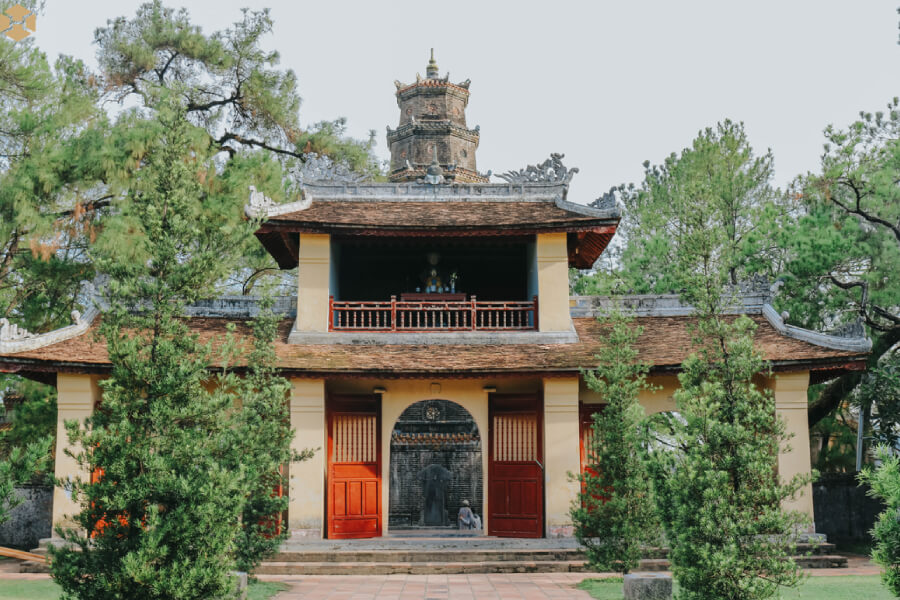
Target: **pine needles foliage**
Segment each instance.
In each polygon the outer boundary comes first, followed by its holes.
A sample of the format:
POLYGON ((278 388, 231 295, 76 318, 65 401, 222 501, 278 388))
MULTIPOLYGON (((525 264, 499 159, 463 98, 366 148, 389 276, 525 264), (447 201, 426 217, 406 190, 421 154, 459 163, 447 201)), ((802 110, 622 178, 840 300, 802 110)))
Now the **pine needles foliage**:
POLYGON ((262 542, 271 531, 259 512, 282 508, 284 500, 270 500, 280 464, 289 457, 290 429, 285 406, 286 383, 274 376, 271 351, 274 328, 271 317, 258 318, 247 378, 238 379, 230 367, 243 345, 234 337, 224 343, 218 357, 192 333, 184 316, 185 305, 209 295, 253 226, 220 210, 220 197, 208 191, 216 169, 203 134, 190 124, 176 102, 164 102, 154 122, 143 124, 155 128, 155 140, 129 191, 129 202, 122 204, 119 224, 131 230, 129 248, 98 239, 95 257, 99 271, 109 276, 106 293, 107 308, 100 326, 112 367, 109 377, 101 381, 103 400, 84 424, 66 423, 73 456, 89 480, 72 479, 65 484, 82 507, 74 519, 79 529, 57 529, 69 545, 52 550, 52 571, 66 598, 191 599, 223 597, 232 591, 231 569, 254 564, 281 538, 277 534, 262 542), (218 373, 209 371, 213 363, 222 365, 218 373), (246 398, 236 407, 236 392, 246 398), (264 448, 272 453, 267 463, 264 448))
POLYGON ((571 509, 576 539, 585 549, 589 564, 594 570, 627 573, 637 567, 641 558, 642 544, 656 540, 658 528, 650 481, 643 457, 646 438, 643 409, 638 402, 639 392, 650 387, 646 380, 647 365, 639 361, 633 345, 643 330, 633 325, 633 320, 621 315, 614 315, 605 321, 608 331, 605 345, 597 356, 598 369, 584 372, 584 379, 590 389, 598 394, 605 402, 593 416, 593 433, 587 440, 585 471, 578 476, 582 489, 571 509))
POLYGON ((869 495, 884 501, 885 509, 879 516, 871 532, 875 541, 872 556, 873 560, 883 568, 881 576, 883 583, 895 597, 900 597, 900 517, 900 458, 887 446, 882 445, 877 448, 875 453, 881 464, 877 468, 867 467, 858 475, 859 481, 870 486, 869 495))
POLYGON ((708 190, 700 186, 696 205, 684 220, 676 269, 682 279, 683 299, 695 307, 698 319, 693 335, 694 352, 681 364, 680 389, 673 394, 679 417, 668 421, 672 428, 663 435, 673 449, 656 449, 651 462, 657 501, 670 551, 673 573, 680 586, 678 600, 760 600, 777 596, 781 587, 795 587, 802 580, 799 566, 790 558, 796 533, 805 522, 804 515, 783 509, 783 502, 795 496, 810 478, 802 474, 783 482, 777 472, 779 454, 787 440, 784 421, 777 415, 773 392, 761 384, 772 374, 752 342, 756 324, 747 317, 726 314, 736 301, 729 291, 729 257, 720 251, 717 238, 723 232, 707 229, 703 217, 708 190))

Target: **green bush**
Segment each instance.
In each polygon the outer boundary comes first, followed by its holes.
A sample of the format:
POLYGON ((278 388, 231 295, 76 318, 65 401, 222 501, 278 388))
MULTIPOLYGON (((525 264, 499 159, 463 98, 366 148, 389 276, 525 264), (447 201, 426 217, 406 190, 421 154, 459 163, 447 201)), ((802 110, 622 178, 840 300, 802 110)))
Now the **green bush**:
POLYGON ((886 446, 880 446, 875 452, 882 464, 876 469, 867 466, 858 476, 859 481, 870 486, 869 494, 884 501, 886 508, 879 516, 871 532, 876 542, 872 555, 873 560, 883 568, 882 581, 895 597, 900 597, 900 459, 886 446))

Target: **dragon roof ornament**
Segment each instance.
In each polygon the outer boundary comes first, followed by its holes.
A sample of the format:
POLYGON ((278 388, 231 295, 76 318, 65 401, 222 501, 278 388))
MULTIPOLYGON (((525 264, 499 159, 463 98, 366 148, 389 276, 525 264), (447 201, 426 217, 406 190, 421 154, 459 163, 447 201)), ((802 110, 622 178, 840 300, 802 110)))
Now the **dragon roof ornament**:
MULTIPOLYGON (((353 185, 368 181, 369 175, 354 172, 349 166, 342 162, 336 162, 327 156, 314 153, 306 153, 304 162, 290 169, 292 180, 302 186, 308 184, 326 185, 333 184, 344 185, 349 184, 353 185)), ((286 205, 280 205, 257 189, 253 184, 248 187, 250 193, 248 202, 245 208, 245 214, 252 218, 273 214, 273 211, 281 210, 285 206, 290 206, 294 210, 301 210, 308 207, 311 201, 301 192, 299 201, 290 203, 286 205)))
POLYGON ((613 210, 618 206, 615 194, 615 188, 612 189, 588 204, 588 206, 602 210, 613 210))
POLYGON ((495 176, 512 184, 531 183, 569 183, 574 175, 580 170, 576 168, 569 169, 561 163, 565 155, 561 153, 551 153, 550 158, 538 165, 529 165, 524 169, 517 171, 509 171, 495 176))
POLYGON ((354 172, 345 162, 336 162, 328 156, 315 153, 306 153, 304 161, 298 166, 291 170, 300 184, 309 183, 359 183, 370 179, 368 175, 354 172))
POLYGON ((0 318, 0 354, 8 354, 30 350, 43 347, 79 336, 86 332, 95 318, 99 313, 99 308, 95 305, 90 307, 83 316, 77 309, 70 312, 73 324, 68 326, 41 334, 34 334, 10 322, 5 318, 0 318))

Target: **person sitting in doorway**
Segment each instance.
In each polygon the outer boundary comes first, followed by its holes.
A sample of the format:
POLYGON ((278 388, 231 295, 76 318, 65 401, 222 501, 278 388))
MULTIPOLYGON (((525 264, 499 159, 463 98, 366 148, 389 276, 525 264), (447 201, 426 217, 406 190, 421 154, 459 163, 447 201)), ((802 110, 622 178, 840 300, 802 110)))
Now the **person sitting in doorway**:
POLYGON ((471 511, 468 500, 463 499, 461 503, 462 505, 459 510, 458 517, 459 530, 472 530, 481 529, 481 519, 471 511))

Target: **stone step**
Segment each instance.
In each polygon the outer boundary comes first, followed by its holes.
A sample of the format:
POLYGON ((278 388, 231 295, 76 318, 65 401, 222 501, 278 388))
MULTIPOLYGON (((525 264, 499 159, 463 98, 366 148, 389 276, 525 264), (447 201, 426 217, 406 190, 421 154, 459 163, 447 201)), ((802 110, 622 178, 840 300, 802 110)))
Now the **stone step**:
POLYGON ((398 574, 463 574, 580 572, 585 570, 583 561, 495 561, 473 562, 305 562, 272 562, 263 562, 256 570, 254 574, 281 575, 347 575, 356 574, 375 575, 398 574))
POLYGON ((42 562, 30 561, 24 561, 19 564, 19 573, 49 573, 50 569, 48 564, 42 562))
POLYGON ((466 550, 462 549, 424 550, 400 549, 371 550, 311 551, 281 551, 271 558, 272 562, 317 563, 337 562, 342 563, 415 563, 525 561, 585 561, 586 557, 583 551, 574 547, 573 549, 478 549, 466 550))
MULTIPOLYGON (((274 562, 321 562, 410 563, 522 561, 586 561, 586 554, 579 547, 563 548, 390 548, 355 550, 302 549, 302 545, 285 548, 270 559, 274 562)), ((797 544, 796 556, 806 558, 834 554, 834 545, 825 543, 819 544, 797 544)), ((643 553, 644 559, 665 559, 668 555, 668 548, 645 548, 643 553)))
POLYGON ((794 557, 795 562, 803 568, 808 569, 833 568, 848 568, 848 561, 847 557, 838 555, 811 555, 809 556, 798 556, 794 557))
MULTIPOLYGON (((262 563, 254 574, 282 575, 419 574, 461 574, 516 573, 588 572, 583 559, 538 560, 523 554, 513 559, 514 555, 500 560, 486 560, 483 555, 462 560, 458 554, 448 554, 437 560, 408 560, 384 561, 342 560, 347 553, 333 553, 324 560, 270 560, 262 563)), ((808 569, 823 568, 847 568, 847 557, 835 555, 811 555, 793 557, 801 567, 808 569)), ((642 559, 638 571, 667 571, 671 567, 668 559, 662 558, 642 559)), ((527 551, 534 555, 535 551, 527 551)))

